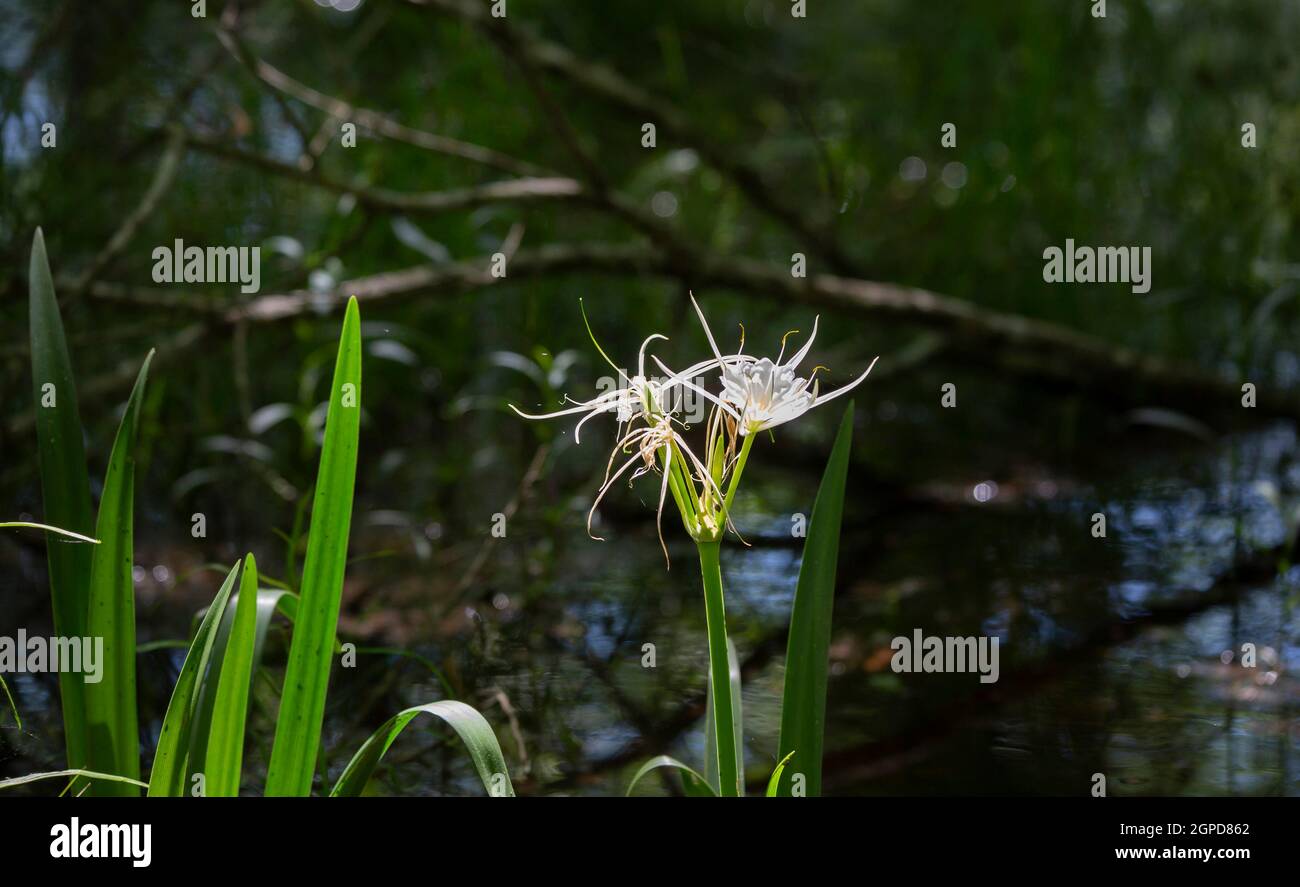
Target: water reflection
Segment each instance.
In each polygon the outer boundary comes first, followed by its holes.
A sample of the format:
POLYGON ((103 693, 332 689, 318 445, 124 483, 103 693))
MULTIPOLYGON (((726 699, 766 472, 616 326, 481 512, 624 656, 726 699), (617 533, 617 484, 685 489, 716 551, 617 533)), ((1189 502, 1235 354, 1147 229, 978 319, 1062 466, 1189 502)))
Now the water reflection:
MULTIPOLYGON (((1259 553, 1282 543, 1293 527, 1286 510, 1299 488, 1293 433, 1275 429, 1181 455, 1128 453, 1102 483, 999 480, 998 496, 969 496, 986 471, 911 502, 850 509, 842 545, 845 554, 834 620, 825 784, 828 792, 872 794, 1084 794, 1102 772, 1110 794, 1300 794, 1293 756, 1300 743, 1296 595, 1300 572, 1259 553), (1001 640, 1001 680, 984 686, 974 674, 894 674, 889 640, 918 628, 931 635, 997 635, 1001 640), (1097 511, 1108 518, 1104 540, 1090 532, 1097 511), (1254 644, 1255 668, 1242 667, 1243 644, 1254 644)), ((583 503, 575 499, 555 523, 522 531, 527 547, 502 547, 464 602, 450 609, 430 597, 428 554, 413 550, 359 566, 360 579, 390 590, 371 603, 348 602, 352 628, 376 643, 405 625, 409 648, 440 674, 406 656, 370 655, 335 676, 328 715, 329 772, 336 775, 360 740, 391 710, 444 696, 443 680, 496 723, 522 792, 619 794, 639 761, 659 752, 701 762, 705 629, 693 548, 674 540, 666 570, 648 508, 606 514, 603 545, 582 535, 583 503), (384 621, 365 614, 407 608, 384 621), (409 601, 396 591, 414 582, 409 601)), ((729 545, 723 562, 734 642, 745 665, 744 734, 750 781, 762 781, 775 761, 785 637, 802 542, 791 535, 792 516, 812 510, 806 475, 773 472, 738 503, 751 546, 729 545)), ((476 793, 475 778, 445 734, 413 729, 397 741, 382 789, 409 794, 476 793)), ((4 775, 51 768, 61 748, 51 682, 30 674, 12 682, 26 719, 26 735, 0 730, 4 775)), ((176 650, 142 654, 141 698, 150 733, 155 732, 180 660, 176 650)), ((141 601, 144 640, 185 631, 172 591, 141 601)), ((266 696, 251 720, 250 768, 265 767, 274 697, 266 696)), ((32 601, 44 596, 40 559, 20 551, 15 558, 32 601)), ((183 587, 185 554, 149 554, 168 586, 183 587)), ((646 791, 673 791, 672 781, 648 781, 646 791)), ((393 522, 371 521, 376 533, 393 522)))

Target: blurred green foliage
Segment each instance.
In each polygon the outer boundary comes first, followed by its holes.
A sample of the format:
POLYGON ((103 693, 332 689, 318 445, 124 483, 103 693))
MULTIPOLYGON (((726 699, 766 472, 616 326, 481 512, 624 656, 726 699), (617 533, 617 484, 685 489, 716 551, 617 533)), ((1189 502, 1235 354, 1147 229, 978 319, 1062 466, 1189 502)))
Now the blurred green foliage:
MULTIPOLYGON (((1300 6, 1267 0, 1110 2, 1106 19, 1093 19, 1084 0, 920 4, 906 0, 811 5, 807 19, 792 18, 783 0, 597 5, 510 1, 509 20, 602 65, 678 107, 698 134, 759 168, 778 199, 827 224, 864 277, 921 286, 994 308, 1058 321, 1116 342, 1214 367, 1236 362, 1267 382, 1294 377, 1297 166, 1300 6), (1044 286, 1041 251, 1072 236, 1080 243, 1151 245, 1156 258, 1152 293, 1137 297, 1125 286, 1044 286), (909 182, 899 173, 906 157, 923 161, 925 177, 909 182), (1259 148, 1242 148, 1240 126, 1257 126, 1259 148), (956 124, 957 147, 940 147, 940 127, 956 124)), ((89 264, 149 185, 164 144, 159 129, 167 120, 292 164, 328 119, 262 85, 214 36, 224 5, 209 2, 208 20, 192 19, 188 5, 3 1, 1 287, 18 293, 32 228, 44 225, 57 275, 71 277, 89 264), (57 123, 57 148, 40 148, 42 122, 57 123)), ((607 351, 630 356, 646 324, 674 335, 672 358, 700 350, 679 282, 576 273, 558 278, 510 281, 465 295, 428 294, 367 310, 367 433, 380 444, 363 466, 363 488, 436 513, 457 507, 451 479, 474 475, 506 496, 517 478, 492 471, 494 463, 527 459, 534 433, 499 410, 506 399, 537 405, 544 393, 489 356, 504 351, 535 358, 576 347, 584 357, 549 395, 585 389, 601 371, 578 323, 577 298, 584 295, 607 351)), ((512 204, 406 219, 362 208, 345 196, 192 150, 176 182, 102 280, 151 287, 152 247, 173 242, 263 246, 263 294, 497 250, 517 223, 525 245, 640 242, 641 234, 590 207, 564 203, 512 204)), ((416 127, 493 148, 567 174, 580 173, 510 52, 456 18, 395 0, 367 0, 348 13, 301 1, 245 4, 238 24, 247 49, 307 85, 416 127)), ((165 462, 151 482, 166 482, 222 460, 261 460, 281 498, 292 499, 309 483, 331 324, 309 317, 222 336, 164 367, 144 420, 164 435, 150 457, 165 462), (254 435, 245 423, 260 407, 290 403, 298 420, 254 435), (229 443, 256 437, 271 453, 229 443)), ((808 252, 812 272, 824 270, 816 244, 801 243, 686 145, 661 134, 654 151, 640 147, 641 120, 553 75, 544 86, 613 186, 647 211, 661 191, 674 196, 666 224, 708 249, 788 264, 792 251, 808 252)), ((355 150, 330 135, 316 168, 332 178, 400 191, 437 191, 502 179, 502 173, 363 133, 355 150)), ((184 310, 116 305, 62 290, 79 377, 94 379, 193 320, 184 310)), ((23 301, 0 301, 0 408, 11 418, 28 410, 23 301)), ((857 322, 826 324, 820 361, 844 369, 905 342, 899 329, 857 322)), ((768 344, 811 318, 767 299, 718 309, 722 329, 744 320, 752 343, 768 344)), ((85 404, 100 453, 118 395, 85 404)), ((31 436, 4 432, 3 449, 32 462, 31 436)), ((211 295, 242 300, 235 287, 197 288, 211 295)))

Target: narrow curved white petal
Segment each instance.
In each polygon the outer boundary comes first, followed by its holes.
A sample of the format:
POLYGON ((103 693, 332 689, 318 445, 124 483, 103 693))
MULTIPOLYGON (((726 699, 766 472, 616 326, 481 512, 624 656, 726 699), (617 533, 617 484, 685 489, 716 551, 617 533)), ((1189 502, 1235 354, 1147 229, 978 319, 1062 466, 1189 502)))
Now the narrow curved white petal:
POLYGON ((525 413, 513 404, 508 404, 509 408, 522 418, 533 420, 542 420, 561 417, 569 415, 573 415, 584 412, 589 412, 592 408, 586 405, 581 405, 549 413, 541 414, 533 414, 525 413))
POLYGON ((720 364, 723 362, 723 356, 712 334, 701 308, 691 292, 690 298, 704 330, 707 339, 714 353, 715 357, 720 364))
POLYGON ((807 341, 791 359, 783 365, 793 370, 795 369, 808 353, 816 337, 818 328, 819 316, 815 316, 814 323, 812 331, 807 341))
POLYGON ((814 405, 818 405, 829 401, 853 389, 866 379, 879 358, 878 355, 863 373, 854 381, 822 397, 815 398, 814 405))
POLYGON ((640 348, 638 358, 638 374, 640 378, 645 378, 645 359, 646 349, 652 341, 659 340, 668 341, 668 337, 661 334, 652 334, 645 339, 640 348))

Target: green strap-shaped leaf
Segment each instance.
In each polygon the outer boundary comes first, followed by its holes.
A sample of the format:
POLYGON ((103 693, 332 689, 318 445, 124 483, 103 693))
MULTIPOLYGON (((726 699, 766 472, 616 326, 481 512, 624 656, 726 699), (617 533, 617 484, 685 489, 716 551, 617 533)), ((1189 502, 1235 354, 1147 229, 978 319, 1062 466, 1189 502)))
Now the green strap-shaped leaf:
MULTIPOLYGON (((38 456, 45 521, 79 534, 90 535, 94 529, 83 435, 72 369, 41 230, 37 229, 33 239, 29 271, 30 335, 38 456)), ((85 545, 50 545, 46 546, 55 633, 63 637, 84 637, 89 601, 91 551, 85 545)), ((86 764, 86 726, 83 676, 64 671, 59 676, 68 767, 79 768, 86 764)))
MULTIPOLYGON (((219 663, 214 706, 205 757, 206 792, 209 797, 236 797, 239 791, 247 710, 256 643, 258 600, 256 561, 250 552, 244 560, 237 606, 223 656, 219 663)), ((218 664, 214 659, 211 670, 216 673, 218 664)))
POLYGON ((659 768, 670 768, 680 771, 688 794, 693 795, 705 794, 716 797, 717 792, 702 775, 677 759, 666 755, 661 755, 647 761, 633 776, 625 793, 629 797, 633 789, 646 775, 659 768))
MULTIPOLYGON (((198 687, 198 703, 193 726, 190 732, 189 767, 191 774, 203 768, 207 759, 207 750, 212 727, 217 691, 216 675, 211 668, 198 687)), ((251 668, 254 674, 261 665, 263 649, 271 620, 275 612, 279 611, 292 623, 297 611, 297 595, 284 589, 259 589, 256 596, 254 639, 251 668)), ((231 600, 216 630, 210 657, 212 664, 225 662, 227 646, 238 609, 236 600, 231 600)), ((250 694, 253 681, 250 675, 250 694)), ((336 643, 336 650, 342 646, 336 643)))
MULTIPOLYGON (((99 682, 85 684, 84 692, 87 734, 87 769, 138 779, 140 773, 138 716, 136 691, 135 608, 133 577, 133 516, 135 449, 139 414, 153 351, 149 353, 141 368, 118 429, 106 471, 95 534, 102 544, 94 547, 91 558, 89 604, 85 635, 103 639, 103 660, 99 682)), ((92 794, 138 796, 138 788, 128 783, 93 783, 92 794)))
POLYGON ((790 796, 793 777, 801 774, 807 797, 820 795, 829 648, 840 531, 852 435, 853 402, 846 409, 818 491, 808 529, 792 613, 787 652, 779 745, 779 755, 790 760, 780 777, 779 796, 790 796))
POLYGON ((421 713, 429 714, 441 719, 453 728, 466 747, 482 782, 491 797, 514 797, 514 791, 499 743, 491 726, 476 709, 460 701, 446 700, 407 709, 391 718, 368 738, 349 763, 330 792, 331 796, 360 796, 383 755, 406 726, 421 713))
POLYGON ((359 313, 355 297, 347 305, 330 392, 324 439, 317 480, 300 592, 301 596, 291 644, 265 792, 269 796, 309 796, 318 753, 346 562, 359 439, 361 384, 361 347, 359 313))
POLYGON ((186 766, 197 701, 199 678, 207 672, 216 627, 231 595, 240 564, 236 562, 232 567, 202 621, 188 650, 165 714, 160 732, 149 783, 149 796, 178 797, 185 792, 186 766))

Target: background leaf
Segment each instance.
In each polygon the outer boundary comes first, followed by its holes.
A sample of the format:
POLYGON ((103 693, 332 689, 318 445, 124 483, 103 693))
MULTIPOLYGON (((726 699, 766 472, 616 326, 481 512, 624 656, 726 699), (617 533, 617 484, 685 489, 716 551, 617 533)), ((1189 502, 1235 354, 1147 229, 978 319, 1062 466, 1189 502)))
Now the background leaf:
POLYGON ((779 796, 789 796, 794 774, 803 774, 807 797, 820 795, 829 647, 842 512, 852 438, 853 402, 845 410, 817 495, 809 524, 794 602, 788 642, 778 755, 790 761, 780 777, 779 796))
MULTIPOLYGON (((138 779, 140 771, 136 673, 133 523, 135 447, 139 413, 153 351, 149 353, 141 368, 118 429, 107 468, 95 533, 102 543, 92 549, 88 614, 84 635, 103 639, 102 675, 99 682, 85 684, 88 769, 138 779)), ((92 785, 92 794, 138 796, 138 787, 129 783, 100 781, 92 785)))
POLYGON ((360 320, 355 297, 348 302, 335 366, 303 572, 298 611, 290 651, 266 786, 266 795, 309 795, 318 752, 345 569, 356 470, 360 417, 361 377, 360 320), (351 405, 344 404, 346 386, 350 386, 351 405))

